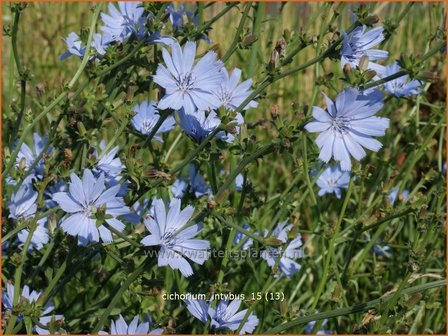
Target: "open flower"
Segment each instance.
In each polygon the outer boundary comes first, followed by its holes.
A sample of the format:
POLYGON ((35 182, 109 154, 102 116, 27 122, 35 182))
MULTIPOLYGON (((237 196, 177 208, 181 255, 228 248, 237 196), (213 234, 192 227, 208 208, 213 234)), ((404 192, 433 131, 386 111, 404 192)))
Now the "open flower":
MULTIPOLYGON (((29 251, 42 249, 44 245, 48 243, 49 239, 49 233, 46 225, 48 218, 43 218, 38 220, 36 224, 37 226, 32 235, 29 247, 29 251)), ((25 243, 29 234, 29 229, 24 229, 18 232, 17 237, 22 247, 25 243)))
POLYGON ((119 191, 121 186, 119 184, 110 188, 106 189, 104 174, 101 174, 97 180, 89 169, 85 169, 82 181, 75 173, 71 173, 71 181, 68 192, 58 192, 53 195, 53 200, 57 202, 64 211, 70 214, 62 221, 61 226, 62 230, 72 236, 78 236, 78 244, 85 245, 90 242, 98 242, 100 237, 103 242, 109 243, 113 240, 112 235, 110 230, 104 226, 104 222, 121 232, 124 230, 125 226, 117 217, 129 213, 129 209, 124 203, 122 198, 116 196, 119 191))
POLYGON ((126 40, 134 34, 140 39, 147 33, 145 26, 147 18, 144 14, 144 10, 141 2, 125 1, 118 1, 118 9, 114 4, 110 3, 108 7, 109 11, 109 14, 101 13, 101 17, 105 25, 101 27, 102 31, 110 37, 110 41, 115 41, 122 42, 126 40))
MULTIPOLYGON (((181 128, 185 131, 184 132, 198 142, 204 141, 216 128, 220 126, 221 122, 217 115, 214 111, 210 112, 207 117, 205 111, 197 111, 193 114, 185 113, 182 108, 178 113, 181 128)), ((223 131, 218 133, 224 133, 223 131)))
POLYGON ((176 198, 172 198, 167 212, 164 203, 161 199, 154 199, 154 216, 149 216, 145 219, 144 223, 151 234, 142 239, 141 243, 146 246, 153 246, 160 245, 160 251, 158 255, 158 266, 169 266, 173 269, 179 269, 183 275, 187 277, 193 275, 193 270, 186 257, 194 262, 202 265, 209 257, 209 252, 210 242, 203 240, 193 239, 202 229, 201 224, 195 224, 184 229, 183 226, 188 222, 192 215, 194 210, 193 206, 188 206, 181 210, 181 201, 176 198))
POLYGON ((325 195, 327 193, 334 193, 339 200, 341 197, 341 189, 347 189, 350 180, 350 176, 349 172, 345 172, 340 169, 339 165, 336 165, 329 167, 323 171, 321 175, 318 177, 317 184, 320 188, 318 195, 321 196, 325 195))
MULTIPOLYGON (((239 82, 241 78, 242 71, 236 67, 233 71, 230 76, 225 68, 220 71, 223 73, 224 77, 223 81, 220 86, 218 90, 215 91, 216 96, 218 97, 222 105, 228 110, 233 111, 243 103, 246 98, 254 91, 250 89, 252 85, 252 79, 249 79, 240 83, 239 82)), ((243 108, 245 109, 258 107, 258 102, 252 100, 243 108)))
MULTIPOLYGON (((191 314, 205 324, 210 316, 211 322, 211 327, 218 329, 228 329, 232 331, 236 331, 242 322, 247 311, 247 309, 238 312, 242 302, 241 300, 235 300, 229 303, 226 299, 219 302, 216 309, 213 308, 203 300, 185 300, 187 307, 191 314)), ((258 319, 252 312, 240 331, 240 334, 252 333, 260 321, 258 319)))
MULTIPOLYGON (((59 327, 63 322, 64 318, 63 315, 55 315, 52 313, 55 308, 54 304, 50 301, 45 306, 40 309, 39 326, 36 325, 33 329, 39 334, 50 334, 51 329, 59 329, 59 327)), ((23 305, 29 305, 29 309, 21 308, 25 311, 35 311, 38 300, 41 296, 43 292, 31 290, 27 285, 25 285, 18 301, 23 305)), ((6 286, 6 290, 2 294, 2 303, 5 309, 11 311, 13 310, 14 294, 14 285, 9 282, 6 286)), ((19 314, 18 318, 20 322, 24 318, 23 314, 19 314)))
MULTIPOLYGON (((147 101, 133 107, 136 114, 135 114, 131 121, 132 124, 137 131, 144 135, 150 134, 158 121, 160 117, 159 113, 156 109, 156 103, 152 101, 147 101)), ((165 133, 173 129, 175 125, 175 120, 173 116, 168 116, 157 130, 157 134, 165 133)), ((154 139, 162 143, 163 141, 160 136, 155 135, 154 139)))
MULTIPOLYGON (((278 265, 279 270, 289 278, 290 277, 301 269, 301 267, 295 260, 303 257, 303 252, 301 236, 299 235, 289 243, 286 248, 278 247, 269 247, 260 254, 262 258, 267 261, 268 265, 272 268, 277 264, 277 260, 280 258, 278 265)), ((288 239, 288 232, 292 229, 293 225, 288 225, 286 221, 279 223, 272 233, 272 235, 284 243, 286 243, 288 239)), ((266 238, 269 232, 266 230, 264 234, 266 238)), ((277 273, 275 277, 279 276, 277 273)))
MULTIPOLYGON (((386 91, 393 95, 397 97, 416 95, 421 94, 421 87, 424 83, 418 80, 414 80, 410 81, 408 74, 387 82, 383 84, 386 91)), ((383 78, 393 75, 401 71, 401 69, 397 62, 391 64, 384 67, 384 71, 381 75, 382 79, 383 78)))
POLYGON ((60 55, 60 60, 62 61, 68 58, 73 55, 73 56, 84 57, 86 46, 82 45, 82 42, 80 38, 76 33, 72 32, 71 32, 64 41, 65 41, 67 47, 67 51, 60 55))
MULTIPOLYGON (((217 329, 229 329, 235 332, 239 327, 248 309, 243 310, 239 312, 238 311, 242 302, 241 300, 235 300, 229 303, 228 301, 222 299, 219 303, 216 310, 210 307, 209 308, 208 312, 211 318, 211 326, 217 329)), ((252 333, 258 324, 259 320, 252 312, 240 331, 241 334, 252 333)))
POLYGON ((363 94, 353 88, 348 88, 341 92, 337 97, 335 103, 324 95, 327 106, 327 110, 314 106, 313 111, 314 120, 308 123, 304 128, 310 132, 319 132, 320 134, 316 139, 316 143, 320 149, 319 159, 327 163, 332 157, 340 163, 342 170, 351 170, 351 162, 350 155, 359 161, 367 154, 362 147, 377 152, 383 145, 372 136, 383 136, 389 125, 389 119, 373 116, 383 107, 382 96, 378 91, 373 91, 368 94, 363 94))
POLYGON ((162 328, 155 329, 149 332, 149 330, 152 324, 151 316, 147 315, 146 321, 140 323, 138 315, 134 317, 129 326, 124 319, 120 313, 118 320, 114 321, 111 321, 111 325, 110 334, 104 331, 100 331, 99 334, 124 335, 140 335, 149 334, 158 335, 164 333, 162 328))
MULTIPOLYGON (((370 61, 382 60, 387 59, 388 55, 387 51, 372 48, 384 40, 383 27, 376 27, 366 32, 366 26, 358 27, 349 34, 343 33, 343 39, 341 63, 341 67, 344 68, 345 64, 349 64, 351 68, 356 68, 359 64, 360 61, 363 56, 367 56, 370 61)), ((375 70, 377 69, 374 63, 369 62, 368 68, 375 70)))
POLYGON ((28 183, 23 183, 17 191, 11 195, 11 200, 9 203, 9 210, 10 212, 8 218, 12 218, 17 220, 24 219, 28 219, 33 216, 36 212, 37 206, 36 202, 38 197, 38 192, 34 191, 32 185, 28 183))
MULTIPOLYGON (((48 136, 41 136, 37 133, 33 133, 33 150, 27 144, 23 143, 21 146, 17 156, 15 165, 18 169, 18 167, 23 166, 27 171, 33 165, 40 154, 41 154, 48 142, 48 136)), ((39 179, 43 179, 44 169, 44 160, 41 158, 35 166, 29 176, 39 179)), ((50 146, 46 149, 46 153, 51 154, 55 149, 50 146)))
POLYGON ((162 49, 162 54, 166 67, 160 63, 157 69, 156 74, 153 78, 154 82, 164 88, 166 92, 157 105, 160 110, 171 108, 175 110, 179 110, 183 107, 186 113, 192 114, 197 110, 205 110, 217 108, 222 104, 213 92, 219 89, 224 76, 220 70, 224 64, 216 59, 216 52, 210 51, 195 64, 196 42, 187 42, 182 50, 178 42, 171 45, 171 56, 166 49, 162 49))

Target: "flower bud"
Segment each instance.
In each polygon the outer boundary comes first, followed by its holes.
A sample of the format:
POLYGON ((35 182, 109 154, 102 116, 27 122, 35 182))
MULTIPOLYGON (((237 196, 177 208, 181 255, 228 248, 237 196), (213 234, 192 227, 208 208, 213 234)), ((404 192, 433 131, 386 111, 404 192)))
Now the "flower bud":
POLYGON ((283 245, 284 242, 276 237, 274 236, 270 236, 272 237, 265 238, 265 240, 264 240, 266 245, 271 246, 277 247, 283 245))

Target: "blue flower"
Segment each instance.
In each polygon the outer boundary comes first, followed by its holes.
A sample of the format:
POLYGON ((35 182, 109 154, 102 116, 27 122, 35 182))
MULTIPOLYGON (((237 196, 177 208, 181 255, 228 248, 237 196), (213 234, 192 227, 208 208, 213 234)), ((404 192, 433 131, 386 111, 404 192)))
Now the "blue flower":
MULTIPOLYGON (((304 330, 304 333, 307 334, 311 334, 314 327, 316 323, 316 321, 311 321, 309 322, 308 322, 304 330)), ((329 330, 320 330, 315 333, 318 335, 331 335, 333 331, 329 330)), ((328 323, 328 319, 324 319, 321 324, 321 327, 323 327, 328 323)), ((318 311, 315 312, 318 313, 318 311)))
POLYGON ((244 177, 241 173, 237 175, 235 179, 235 190, 239 192, 241 192, 243 187, 244 179, 244 177))
POLYGON ((50 209, 57 206, 57 203, 52 199, 54 194, 58 192, 60 192, 67 191, 67 187, 66 183, 62 180, 60 180, 53 184, 47 186, 46 190, 44 192, 44 196, 46 197, 45 202, 46 208, 50 209))
POLYGON ((350 173, 341 171, 339 165, 334 165, 324 170, 317 180, 317 184, 320 188, 318 195, 322 196, 328 193, 334 193, 339 200, 341 197, 341 189, 347 189, 349 184, 350 178, 350 173))
POLYGON ((102 34, 94 34, 93 33, 91 46, 96 50, 99 55, 103 56, 106 52, 107 47, 110 45, 112 38, 108 33, 104 33, 102 34))
POLYGON ((166 13, 170 14, 169 15, 169 20, 174 30, 178 30, 182 29, 183 25, 183 18, 184 14, 195 23, 195 26, 197 23, 197 17, 195 17, 193 12, 189 11, 185 11, 185 7, 182 3, 177 10, 175 9, 174 4, 169 4, 167 8, 166 9, 166 13))
POLYGON ((212 195, 212 193, 211 189, 206 183, 204 179, 196 168, 195 164, 190 164, 189 167, 189 173, 190 179, 189 183, 190 187, 190 191, 194 194, 196 198, 199 198, 205 195, 212 195))
MULTIPOLYGON (((138 224, 142 223, 143 219, 147 214, 147 210, 149 205, 149 201, 148 199, 144 199, 142 203, 141 201, 136 201, 133 205, 130 210, 130 213, 123 216, 122 218, 127 221, 133 224, 138 224)), ((149 211, 150 215, 153 215, 154 211, 153 207, 150 207, 149 211)))
POLYGON ((134 34, 140 39, 144 37, 147 33, 145 26, 148 17, 144 15, 144 10, 141 2, 136 2, 122 1, 118 3, 118 9, 114 4, 110 3, 108 7, 109 11, 109 15, 101 12, 101 17, 105 25, 101 27, 102 31, 110 36, 110 41, 124 42, 134 34))
MULTIPOLYGON (((211 318, 211 327, 218 329, 229 329, 232 331, 236 331, 239 327, 248 309, 243 310, 239 312, 238 311, 242 302, 241 300, 234 300, 230 303, 226 300, 221 300, 216 309, 209 307, 208 312, 211 318)), ((258 324, 259 322, 258 318, 252 312, 240 331, 241 334, 252 333, 258 324)))
POLYGON ((353 88, 348 88, 341 92, 337 97, 335 103, 324 95, 326 101, 327 107, 326 111, 319 107, 313 106, 313 114, 314 120, 308 123, 304 128, 310 132, 316 132, 320 133, 316 139, 316 143, 320 149, 319 159, 327 163, 332 157, 339 162, 343 171, 351 170, 351 162, 350 155, 359 161, 366 155, 363 147, 376 152, 382 147, 381 143, 372 137, 375 136, 383 136, 389 125, 389 119, 373 116, 383 107, 382 96, 378 91, 374 91, 368 94, 362 94, 357 90, 353 88))
MULTIPOLYGON (((239 231, 234 235, 233 245, 237 245, 241 242, 246 238, 246 235, 243 233, 239 231)), ((244 250, 248 250, 253 244, 253 239, 248 237, 247 237, 246 241, 242 244, 241 249, 244 250)), ((248 230, 250 229, 250 225, 248 224, 244 224, 242 227, 243 229, 248 230)))
MULTIPOLYGON (((39 322, 42 326, 34 326, 34 331, 40 334, 50 334, 50 322, 63 321, 64 319, 63 315, 56 315, 52 314, 55 308, 54 304, 50 301, 41 309, 40 313, 39 322), (46 328, 41 327, 43 326, 48 327, 46 328)), ((27 285, 24 285, 22 292, 18 301, 16 302, 27 302, 25 303, 33 306, 38 304, 38 301, 43 292, 31 290, 27 285)), ((6 283, 6 290, 2 294, 2 303, 5 309, 11 312, 13 310, 14 294, 14 285, 10 283, 6 283)), ((24 316, 21 314, 19 314, 18 318, 21 322, 24 316)))
MULTIPOLYGON (((231 111, 233 111, 242 104, 245 99, 254 91, 250 89, 252 85, 252 79, 249 79, 241 83, 239 83, 242 74, 241 69, 235 68, 230 76, 224 67, 221 71, 223 74, 223 81, 220 86, 218 90, 214 91, 216 95, 220 101, 222 106, 231 111)), ((252 100, 246 105, 244 109, 253 108, 257 107, 258 103, 252 100)))
MULTIPOLYGON (((156 103, 152 101, 146 101, 148 102, 143 102, 139 105, 134 106, 135 114, 131 121, 134 128, 139 132, 144 135, 150 134, 160 117, 159 113, 156 109, 156 103)), ((173 116, 169 116, 162 124, 157 130, 157 134, 165 133, 173 129, 175 125, 175 120, 173 116)), ((156 135, 155 134, 154 139, 160 142, 163 142, 162 138, 156 135)))
MULTIPOLYGON (((179 121, 180 125, 184 132, 198 142, 204 141, 214 130, 220 126, 221 122, 215 111, 211 111, 206 116, 206 112, 199 110, 192 114, 187 113, 182 109, 178 111, 179 121)), ((238 113, 235 118, 228 125, 235 127, 235 134, 239 134, 240 127, 244 122, 242 115, 238 113)), ((223 131, 216 132, 216 137, 226 142, 233 142, 234 138, 234 135, 223 131)))
MULTIPOLYGON (((290 242, 284 250, 280 247, 269 247, 265 250, 261 252, 261 256, 268 264, 272 269, 276 264, 279 257, 280 259, 278 266, 279 270, 289 278, 290 277, 301 269, 301 267, 295 260, 303 257, 303 253, 301 236, 299 235, 290 242)), ((286 221, 279 223, 272 233, 272 235, 284 243, 286 243, 288 239, 288 232, 292 229, 293 225, 287 225, 286 221)), ((265 230, 264 236, 267 237, 269 231, 265 230)), ((279 276, 277 273, 275 277, 279 276)))
MULTIPOLYGON (((376 242, 372 247, 372 253, 373 253, 379 256, 388 257, 388 258, 392 256, 392 252, 390 247, 384 244, 380 238, 379 237, 376 241, 376 242)), ((369 238, 368 236, 367 241, 370 241, 370 237, 369 238)))
MULTIPOLYGON (((38 219, 36 228, 33 233, 30 243, 29 247, 29 251, 42 249, 44 245, 48 243, 49 239, 49 233, 46 225, 48 218, 43 218, 39 220, 38 219)), ((20 243, 20 245, 22 248, 26 241, 29 234, 29 229, 25 229, 20 231, 19 230, 17 237, 20 243)))
POLYGON ((216 52, 210 51, 204 56, 194 65, 196 49, 196 43, 190 41, 185 44, 183 51, 178 43, 172 43, 171 48, 172 54, 170 55, 166 49, 161 50, 166 67, 160 64, 157 69, 156 74, 153 78, 153 81, 165 89, 165 94, 159 102, 158 107, 161 111, 170 108, 175 110, 179 110, 183 107, 186 113, 192 114, 197 110, 205 110, 217 108, 221 105, 220 101, 212 92, 218 90, 223 79, 223 73, 220 71, 224 64, 220 61, 216 61, 216 52))
POLYGON ((71 181, 68 192, 59 192, 54 194, 53 200, 57 202, 63 210, 69 214, 61 223, 62 230, 72 236, 78 236, 78 244, 85 245, 90 242, 98 242, 100 237, 103 242, 108 243, 113 240, 111 231, 104 226, 104 221, 117 230, 122 232, 126 226, 116 217, 129 213, 129 209, 124 203, 122 198, 116 196, 122 186, 118 185, 107 189, 105 185, 105 179, 102 173, 97 180, 89 169, 85 169, 82 181, 75 173, 71 173, 71 181))
MULTIPOLYGON (((95 177, 97 178, 104 173, 105 183, 107 187, 112 187, 120 184, 122 178, 121 173, 124 167, 120 159, 117 155, 119 148, 118 146, 114 147, 108 152, 103 154, 104 151, 106 147, 104 140, 102 140, 99 145, 100 149, 103 151, 101 154, 102 156, 98 162, 95 166, 92 171, 95 177)), ((127 192, 128 184, 127 180, 123 183, 122 183, 119 191, 118 196, 125 196, 127 192)), ((95 150, 94 155, 98 158, 98 152, 99 151, 95 150)))
MULTIPOLYGON (((48 142, 48 136, 43 136, 41 137, 38 133, 34 133, 33 136, 34 147, 32 151, 27 144, 23 143, 21 146, 16 159, 16 168, 23 166, 27 170, 32 166, 37 158, 41 153, 44 149, 48 142)), ((44 172, 44 160, 40 159, 29 176, 31 176, 42 180, 44 172)), ((53 153, 54 148, 50 146, 47 148, 46 153, 49 154, 53 153)))
POLYGON ((37 206, 36 202, 38 197, 38 192, 34 191, 32 185, 23 183, 20 187, 16 193, 11 194, 11 199, 9 203, 9 214, 8 218, 12 218, 16 220, 25 220, 31 218, 35 214, 37 210, 37 206))
POLYGON ((64 39, 65 42, 67 46, 67 51, 60 55, 60 60, 64 60, 68 58, 73 55, 76 56, 80 57, 84 57, 86 46, 83 46, 80 38, 76 33, 72 32, 71 32, 66 39, 64 39))
MULTIPOLYGON (((341 63, 342 69, 347 64, 349 64, 351 68, 356 68, 359 64, 360 61, 363 56, 367 56, 370 61, 382 60, 387 59, 389 52, 372 48, 380 43, 384 40, 383 27, 374 28, 366 32, 366 26, 360 26, 348 35, 344 32, 343 39, 341 63)), ((368 68, 376 71, 375 63, 369 62, 368 68)))
MULTIPOLYGON (((229 303, 226 299, 219 302, 216 309, 213 308, 203 300, 191 300, 187 299, 185 302, 191 314, 205 324, 209 319, 207 315, 209 315, 211 319, 211 327, 218 329, 229 329, 232 331, 236 331, 241 323, 247 311, 247 309, 237 312, 242 302, 241 300, 235 300, 229 303)), ((259 320, 253 313, 251 313, 240 332, 241 334, 252 333, 258 324, 259 320)))
POLYGON ((197 111, 193 114, 185 113, 182 108, 178 113, 181 128, 185 131, 184 132, 198 142, 201 142, 207 138, 209 134, 215 130, 221 124, 221 120, 217 116, 216 112, 212 111, 206 116, 205 111, 197 111))
MULTIPOLYGON (((410 81, 408 75, 406 75, 384 83, 384 87, 386 91, 393 95, 397 97, 416 95, 421 94, 421 87, 424 83, 418 80, 414 80, 410 81)), ((383 78, 390 76, 402 70, 396 61, 392 64, 385 66, 384 72, 380 75, 383 78)))
POLYGON ((173 197, 181 199, 184 195, 188 188, 188 183, 181 179, 176 179, 171 188, 171 192, 173 196, 173 197))
POLYGON ((160 245, 160 251, 158 255, 158 266, 169 266, 173 269, 179 269, 183 276, 187 277, 193 275, 193 270, 186 258, 201 265, 209 258, 209 251, 210 243, 205 240, 193 239, 202 229, 201 224, 195 224, 184 229, 185 224, 189 221, 194 211, 193 206, 188 206, 181 210, 181 201, 176 198, 172 198, 167 212, 164 203, 161 199, 154 199, 154 217, 149 216, 145 219, 144 223, 151 234, 142 239, 141 243, 146 246, 153 246, 160 245))
MULTIPOLYGON (((161 328, 156 329, 149 331, 152 324, 151 316, 147 315, 146 317, 146 321, 140 323, 138 314, 135 316, 129 325, 129 327, 125 320, 120 313, 118 320, 114 321, 111 321, 111 326, 110 335, 133 335, 156 334, 158 335, 163 333, 163 329, 161 328)), ((103 334, 105 335, 110 334, 101 330, 98 334, 103 334)))
MULTIPOLYGON (((399 191, 399 187, 394 187, 391 191, 388 196, 389 201, 391 205, 392 206, 393 206, 398 196, 399 191)), ((400 201, 406 202, 409 196, 409 190, 405 189, 406 190, 403 190, 399 198, 400 201)))

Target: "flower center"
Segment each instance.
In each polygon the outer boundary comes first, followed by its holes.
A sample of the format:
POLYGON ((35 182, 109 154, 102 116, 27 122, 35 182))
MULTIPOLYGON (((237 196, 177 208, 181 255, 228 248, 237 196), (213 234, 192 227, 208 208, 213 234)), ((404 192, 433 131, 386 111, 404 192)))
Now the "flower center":
POLYGON ((92 218, 96 215, 97 211, 97 207, 95 205, 91 204, 87 206, 84 211, 87 217, 92 218))
POLYGON ((150 119, 152 120, 146 119, 142 122, 141 127, 141 131, 144 133, 149 133, 153 128, 157 121, 158 120, 150 119))
POLYGON ((183 93, 185 93, 193 88, 195 80, 192 73, 190 72, 189 72, 184 75, 181 75, 177 82, 178 89, 183 93))
POLYGON ((340 133, 347 133, 350 128, 350 122, 349 118, 338 116, 334 118, 332 122, 332 126, 334 130, 340 133))
POLYGON ((168 248, 172 248, 176 243, 176 236, 174 232, 172 231, 168 231, 163 234, 161 238, 162 244, 163 245, 168 248))

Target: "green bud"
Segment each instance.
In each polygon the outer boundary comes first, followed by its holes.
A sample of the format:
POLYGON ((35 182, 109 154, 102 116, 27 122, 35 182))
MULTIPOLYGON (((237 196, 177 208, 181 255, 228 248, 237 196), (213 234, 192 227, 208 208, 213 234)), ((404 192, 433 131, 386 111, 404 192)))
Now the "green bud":
POLYGON ((82 122, 78 121, 77 124, 78 131, 81 136, 83 137, 85 136, 87 132, 85 128, 85 127, 82 122))
POLYGON ((277 247, 283 245, 284 242, 276 237, 274 236, 270 236, 272 237, 265 238, 265 240, 264 240, 266 245, 271 246, 277 247))

